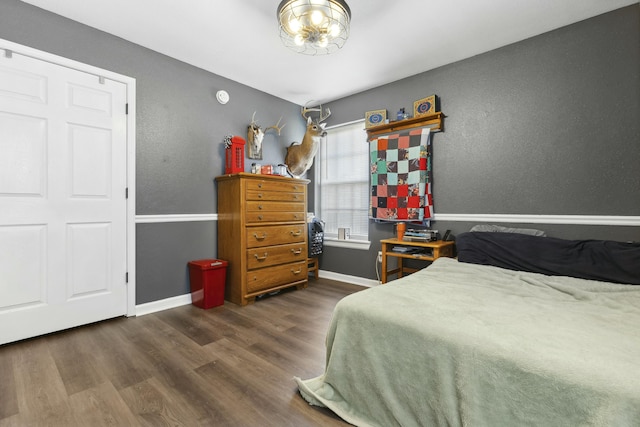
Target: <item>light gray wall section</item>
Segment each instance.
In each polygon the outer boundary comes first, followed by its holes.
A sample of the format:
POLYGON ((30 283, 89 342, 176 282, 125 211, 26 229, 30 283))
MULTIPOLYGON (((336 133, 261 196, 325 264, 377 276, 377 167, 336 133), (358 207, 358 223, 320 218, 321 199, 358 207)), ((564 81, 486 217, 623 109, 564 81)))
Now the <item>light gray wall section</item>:
MULTIPOLYGON (((266 153, 264 163, 283 163, 285 147, 304 133, 304 123, 299 113, 299 106, 189 65, 140 46, 16 0, 3 0, 0 4, 0 37, 12 41, 135 78, 137 86, 137 214, 214 213, 216 208, 212 178, 224 172, 224 151, 222 143, 224 136, 230 134, 246 137, 247 126, 254 111, 259 124, 265 127, 276 123, 281 115, 287 124, 279 138, 269 132, 265 138, 266 153), (218 89, 226 89, 232 98, 228 104, 222 105, 216 101, 215 95, 218 89)), ((250 164, 246 160, 245 169, 250 171, 250 164)))
MULTIPOLYGON (((332 113, 328 125, 360 119, 365 111, 386 108, 392 116, 400 107, 411 108, 415 99, 436 93, 442 100, 442 110, 446 115, 445 132, 434 136, 434 192, 436 213, 496 213, 640 215, 639 133, 640 100, 640 8, 635 5, 475 57, 330 103, 332 113)), ((246 135, 246 126, 255 110, 259 124, 269 127, 282 115, 287 123, 280 138, 266 136, 264 163, 282 163, 286 146, 304 134, 304 125, 296 105, 191 66, 113 36, 15 0, 1 0, 0 5, 0 37, 19 43, 129 76, 137 79, 137 215, 216 213, 214 177, 223 173, 222 140, 226 134, 246 135), (223 107, 214 100, 218 89, 227 89, 232 99, 223 107)), ((137 304, 187 293, 187 260, 216 256, 216 223, 139 224, 137 228, 137 304)), ((320 268, 361 277, 375 278, 375 255, 379 249, 379 239, 392 236, 391 225, 371 223, 371 251, 325 248, 320 268)), ((640 240, 640 231, 624 227, 544 226, 538 226, 559 237, 574 238, 584 237, 640 240)), ((470 223, 439 223, 434 228, 450 228, 456 233, 469 229, 470 223)))
MULTIPOLYGON (((640 6, 633 5, 465 60, 333 102, 330 125, 362 118, 366 110, 386 109, 392 118, 399 108, 412 109, 414 100, 433 94, 440 96, 446 131, 433 136, 434 205, 436 213, 462 214, 640 215, 640 28, 640 6)), ((326 248, 320 268, 350 275, 375 278, 375 261, 380 239, 392 236, 392 225, 372 223, 370 229, 371 251, 363 251, 326 248)), ((522 224, 527 227, 544 229, 551 235, 564 238, 592 238, 640 241, 639 227, 600 227, 522 224)), ((466 231, 474 224, 438 221, 431 225, 438 230, 466 231)))
MULTIPOLYGON (((135 78, 137 93, 137 112, 136 211, 137 215, 178 214, 207 214, 216 212, 216 195, 214 177, 224 173, 224 151, 222 143, 224 136, 230 134, 246 137, 246 129, 255 110, 257 123, 265 127, 275 124, 282 115, 286 124, 279 139, 271 132, 264 139, 264 164, 283 163, 285 149, 292 141, 301 139, 305 129, 299 106, 189 65, 124 40, 16 0, 1 0, 0 5, 0 38, 8 40, 135 78), (224 107, 216 101, 215 94, 220 89, 228 90, 231 99, 224 107)), ((216 236, 216 222, 190 224, 139 224, 137 235, 137 304, 184 294, 189 287, 185 274, 187 260, 215 257, 217 253, 216 236)), ((250 162, 245 159, 245 169, 250 170, 250 162)))
POLYGON ((188 269, 187 262, 194 260, 208 258, 216 258, 212 255, 217 252, 217 222, 206 222, 184 222, 153 224, 138 224, 136 228, 136 236, 139 242, 144 242, 145 250, 138 252, 138 268, 137 272, 138 280, 150 285, 136 287, 136 303, 140 304, 184 294, 190 293, 188 269))

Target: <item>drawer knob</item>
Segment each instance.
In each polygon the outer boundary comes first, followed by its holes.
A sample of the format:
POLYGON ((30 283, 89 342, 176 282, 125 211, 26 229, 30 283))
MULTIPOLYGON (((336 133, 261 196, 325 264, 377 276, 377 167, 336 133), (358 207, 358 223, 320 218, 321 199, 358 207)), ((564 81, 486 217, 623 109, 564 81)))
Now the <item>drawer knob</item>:
POLYGON ((263 197, 262 193, 259 193, 258 196, 258 198, 262 198, 263 197))
POLYGON ((258 209, 261 210, 263 209, 263 206, 262 205, 258 205, 258 209))
POLYGON ((262 257, 261 258, 258 254, 254 254, 254 257, 257 259, 255 260, 261 261, 266 260, 268 256, 268 254, 266 251, 262 257))
POLYGON ((258 217, 259 220, 262 220, 263 218, 262 214, 261 216, 260 214, 258 217))
POLYGON ((296 200, 298 200, 298 195, 296 194, 297 195, 293 195, 293 199, 296 200))
POLYGON ((253 235, 256 240, 260 241, 264 240, 267 236, 266 232, 265 234, 264 232, 262 236, 258 236, 257 233, 254 233, 253 235))
POLYGON ((262 182, 260 182, 259 184, 258 182, 258 186, 257 184, 258 188, 262 188, 262 182))
POLYGON ((291 249, 291 251, 294 255, 298 255, 302 253, 302 248, 298 248, 300 249, 295 250, 297 249, 291 249))
POLYGON ((292 274, 297 275, 301 273, 302 271, 302 269, 296 271, 292 269, 291 270, 292 274))
POLYGON ((293 229, 290 233, 292 236, 297 237, 301 235, 303 233, 299 230, 297 231, 293 231, 293 229))

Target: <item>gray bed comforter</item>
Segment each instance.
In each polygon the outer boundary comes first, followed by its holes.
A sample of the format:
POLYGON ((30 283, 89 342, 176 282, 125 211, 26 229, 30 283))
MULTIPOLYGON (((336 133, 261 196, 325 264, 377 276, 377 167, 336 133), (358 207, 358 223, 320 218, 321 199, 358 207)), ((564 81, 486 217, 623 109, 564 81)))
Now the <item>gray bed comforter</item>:
POLYGON ((328 407, 345 420, 360 426, 640 426, 640 287, 564 277, 519 272, 494 267, 460 263, 453 259, 441 258, 425 269, 402 279, 348 296, 337 304, 327 336, 327 354, 325 374, 309 380, 296 379, 302 396, 312 404, 328 407))

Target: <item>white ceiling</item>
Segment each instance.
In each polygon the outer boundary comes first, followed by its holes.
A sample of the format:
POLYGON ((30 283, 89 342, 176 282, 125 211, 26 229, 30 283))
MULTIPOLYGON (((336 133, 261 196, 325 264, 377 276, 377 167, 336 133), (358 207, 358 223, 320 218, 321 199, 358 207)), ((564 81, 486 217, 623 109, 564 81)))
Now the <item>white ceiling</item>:
POLYGON ((343 48, 333 55, 309 56, 294 53, 281 45, 276 20, 276 9, 280 0, 22 0, 28 3, 112 34, 161 53, 300 105, 310 101, 327 102, 466 58, 634 3, 639 0, 347 0, 352 12, 351 36, 343 48))

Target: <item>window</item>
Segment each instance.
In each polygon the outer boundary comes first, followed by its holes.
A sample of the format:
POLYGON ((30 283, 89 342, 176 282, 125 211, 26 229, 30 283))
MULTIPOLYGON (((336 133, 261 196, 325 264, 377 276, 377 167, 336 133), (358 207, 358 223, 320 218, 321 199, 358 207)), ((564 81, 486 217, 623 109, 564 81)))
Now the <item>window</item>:
POLYGON ((317 216, 325 222, 325 239, 331 240, 338 238, 338 228, 350 228, 350 242, 357 246, 357 242, 366 243, 368 249, 369 173, 369 146, 366 139, 363 119, 353 122, 328 128, 327 138, 321 145, 316 159, 317 163, 315 180, 316 184, 316 204, 317 216))

